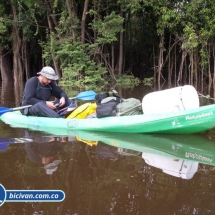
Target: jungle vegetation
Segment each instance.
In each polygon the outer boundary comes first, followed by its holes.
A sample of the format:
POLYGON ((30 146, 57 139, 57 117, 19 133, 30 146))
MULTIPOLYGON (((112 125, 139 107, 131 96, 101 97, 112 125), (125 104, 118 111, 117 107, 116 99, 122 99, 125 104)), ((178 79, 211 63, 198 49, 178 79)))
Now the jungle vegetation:
POLYGON ((0 2, 0 77, 2 81, 13 80, 16 86, 33 76, 45 65, 49 65, 53 67, 60 78, 60 85, 76 85, 80 86, 99 85, 114 81, 118 83, 127 82, 150 84, 156 83, 159 89, 162 82, 167 81, 168 85, 193 84, 206 82, 211 86, 215 81, 215 7, 214 0, 105 0, 78 0, 9 0, 0 2))

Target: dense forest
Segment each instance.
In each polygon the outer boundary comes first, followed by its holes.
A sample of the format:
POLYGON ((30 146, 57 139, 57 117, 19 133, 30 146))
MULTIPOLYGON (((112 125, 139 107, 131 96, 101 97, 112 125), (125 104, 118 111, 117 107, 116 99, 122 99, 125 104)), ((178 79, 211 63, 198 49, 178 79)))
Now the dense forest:
POLYGON ((94 85, 111 81, 119 82, 122 78, 145 83, 157 83, 159 88, 160 84, 165 81, 171 85, 202 83, 206 81, 212 86, 215 81, 215 7, 214 0, 105 0, 78 0, 10 0, 6 1, 2 0, 0 4, 0 77, 2 81, 13 80, 16 86, 35 74, 45 65, 49 65, 53 67, 60 78, 61 85, 72 85, 84 86, 89 84, 94 85))

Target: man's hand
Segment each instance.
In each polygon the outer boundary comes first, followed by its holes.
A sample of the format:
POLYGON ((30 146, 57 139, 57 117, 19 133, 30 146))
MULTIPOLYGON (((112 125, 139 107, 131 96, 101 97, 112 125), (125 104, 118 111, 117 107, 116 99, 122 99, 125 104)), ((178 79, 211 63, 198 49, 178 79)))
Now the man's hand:
POLYGON ((46 101, 46 105, 50 108, 54 110, 56 109, 56 107, 53 102, 50 101, 46 101))
POLYGON ((59 101, 60 107, 64 106, 65 104, 65 98, 63 96, 59 101))

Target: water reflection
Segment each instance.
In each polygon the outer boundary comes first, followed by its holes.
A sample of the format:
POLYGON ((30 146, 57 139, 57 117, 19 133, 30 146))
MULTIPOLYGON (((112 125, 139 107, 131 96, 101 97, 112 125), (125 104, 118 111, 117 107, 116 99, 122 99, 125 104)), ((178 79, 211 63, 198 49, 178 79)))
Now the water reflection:
POLYGON ((26 143, 24 147, 27 155, 30 161, 33 162, 37 163, 42 164, 46 172, 46 174, 50 175, 58 169, 58 165, 62 162, 61 161, 59 158, 59 154, 64 150, 64 146, 63 142, 55 142, 54 140, 50 140, 53 142, 47 143, 35 143, 37 142, 31 143, 26 143))
POLYGON ((214 143, 199 135, 191 135, 187 136, 177 135, 153 135, 131 134, 105 133, 78 131, 65 131, 59 130, 58 132, 60 136, 57 135, 56 130, 52 130, 56 135, 42 133, 35 131, 25 129, 23 138, 0 138, 0 150, 4 150, 8 149, 8 145, 16 143, 24 143, 24 147, 27 155, 30 161, 33 162, 42 164, 47 174, 51 174, 57 170, 58 166, 61 162, 58 155, 63 151, 68 150, 68 144, 70 144, 70 148, 78 145, 79 142, 86 144, 85 150, 88 154, 88 158, 91 164, 92 163, 89 151, 93 150, 95 159, 107 159, 115 161, 120 157, 127 156, 135 156, 143 159, 150 166, 160 169, 165 173, 175 177, 179 177, 183 179, 191 179, 198 170, 199 163, 213 165, 215 166, 215 147, 214 143))
POLYGON ((44 203, 22 203, 18 205, 14 203, 6 203, 1 207, 7 215, 12 209, 18 214, 23 214, 23 209, 28 214, 109 214, 159 214, 160 209, 165 214, 184 214, 196 207, 196 202, 190 201, 191 194, 197 196, 199 211, 205 211, 213 208, 213 198, 208 198, 209 206, 205 206, 200 197, 205 193, 212 197, 210 193, 212 183, 215 177, 212 171, 210 175, 205 173, 215 165, 215 144, 199 135, 186 136, 164 135, 139 135, 108 133, 61 131, 53 130, 45 133, 25 128, 19 131, 20 138, 2 138, 0 144, 9 147, 0 152, 0 158, 4 163, 1 168, 0 180, 6 189, 62 189, 67 196, 63 202, 54 204, 44 203), (195 163, 199 166, 197 172, 193 171, 191 180, 185 180, 191 177, 178 177, 180 165, 182 173, 191 163, 195 163), (178 163, 169 168, 170 161, 178 163), (172 208, 167 207, 171 202, 172 208))
POLYGON ((3 151, 8 149, 8 145, 10 144, 19 143, 25 143, 34 141, 32 139, 24 138, 8 138, 0 137, 0 151, 3 151))
POLYGON ((170 158, 159 155, 155 155, 150 153, 144 153, 143 151, 142 156, 146 163, 150 165, 160 169, 165 173, 173 176, 178 177, 185 179, 189 179, 193 178, 194 174, 197 172, 198 168, 198 162, 189 161, 177 158, 178 157, 174 157, 170 158))

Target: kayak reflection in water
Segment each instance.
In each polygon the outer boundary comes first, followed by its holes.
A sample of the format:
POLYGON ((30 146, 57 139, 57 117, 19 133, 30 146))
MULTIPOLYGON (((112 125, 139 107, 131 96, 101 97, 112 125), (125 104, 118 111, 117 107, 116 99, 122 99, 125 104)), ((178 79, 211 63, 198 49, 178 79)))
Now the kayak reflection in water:
MULTIPOLYGON (((112 138, 106 142, 110 143, 106 144, 99 141, 96 141, 84 140, 79 137, 76 137, 78 140, 84 142, 90 146, 96 146, 96 158, 109 158, 110 160, 114 160, 118 159, 119 155, 122 156, 135 156, 142 157, 145 161, 145 163, 156 168, 160 169, 165 173, 172 176, 177 177, 184 179, 192 179, 194 175, 197 171, 199 166, 199 162, 190 160, 187 160, 167 153, 150 148, 142 146, 142 151, 133 150, 128 148, 117 147, 108 144, 113 144, 111 143, 114 142, 118 142, 113 140, 112 138)), ((140 148, 138 144, 136 148, 140 148)), ((132 147, 136 146, 133 143, 132 147)))

